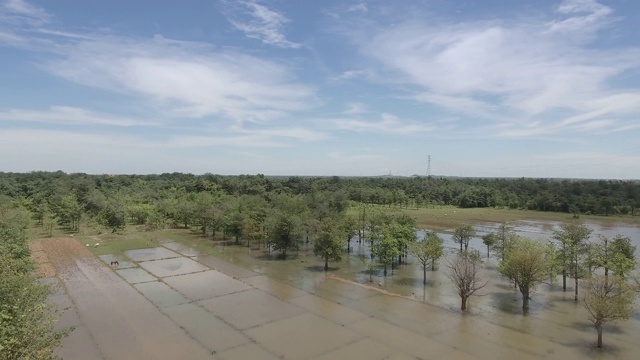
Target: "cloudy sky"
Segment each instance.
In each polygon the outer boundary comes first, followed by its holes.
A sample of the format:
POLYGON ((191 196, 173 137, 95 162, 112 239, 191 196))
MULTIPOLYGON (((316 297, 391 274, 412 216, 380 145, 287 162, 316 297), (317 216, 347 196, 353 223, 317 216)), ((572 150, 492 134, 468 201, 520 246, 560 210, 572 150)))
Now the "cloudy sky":
POLYGON ((205 0, 165 1, 147 0, 0 0, 0 171, 57 170, 92 173, 151 173, 176 172, 231 174, 304 175, 425 175, 430 155, 432 174, 457 176, 609 178, 640 179, 640 4, 638 0, 429 0, 419 1, 205 0))

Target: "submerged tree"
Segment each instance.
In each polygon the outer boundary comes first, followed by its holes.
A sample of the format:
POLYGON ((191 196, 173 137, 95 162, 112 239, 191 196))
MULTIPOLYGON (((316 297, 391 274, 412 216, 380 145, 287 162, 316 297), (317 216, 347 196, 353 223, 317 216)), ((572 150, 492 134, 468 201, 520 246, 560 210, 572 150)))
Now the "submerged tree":
POLYGON ((302 226, 299 218, 294 215, 279 213, 272 220, 269 225, 269 245, 272 246, 274 251, 280 251, 281 257, 286 258, 287 251, 297 251, 299 248, 300 242, 303 236, 302 226))
POLYGON ((453 239, 455 242, 460 244, 460 252, 463 253, 463 245, 465 251, 468 250, 469 243, 472 238, 477 235, 472 225, 462 225, 455 229, 453 235, 453 239))
POLYGON ((530 293, 537 285, 544 282, 551 277, 550 274, 553 268, 555 259, 552 248, 549 246, 534 240, 526 238, 516 238, 510 245, 505 253, 504 259, 499 266, 499 271, 508 278, 516 283, 522 295, 522 308, 526 311, 529 307, 530 293))
POLYGON ((387 230, 383 230, 381 233, 373 232, 372 235, 371 256, 376 258, 383 266, 383 273, 385 277, 388 273, 387 270, 388 266, 392 266, 394 259, 399 256, 400 252, 398 246, 398 241, 394 239, 391 232, 387 230))
POLYGON ((418 260, 421 264, 423 269, 423 284, 426 285, 426 271, 428 263, 431 262, 431 271, 435 270, 435 266, 438 259, 444 255, 444 250, 443 241, 436 232, 431 231, 426 233, 424 239, 420 242, 413 242, 409 243, 410 251, 418 260))
POLYGON ((494 246, 494 249, 500 257, 501 262, 504 258, 504 254, 516 236, 512 228, 505 223, 502 223, 498 229, 495 234, 496 238, 496 242, 494 246))
POLYGON ((342 258, 342 242, 343 234, 336 221, 330 218, 326 218, 321 221, 320 232, 315 242, 313 250, 315 255, 323 258, 325 262, 324 265, 325 272, 329 269, 328 265, 329 261, 340 261, 342 258))
POLYGON ((561 229, 554 232, 553 238, 559 242, 558 255, 558 259, 561 265, 563 281, 563 290, 566 290, 566 280, 567 276, 571 276, 574 280, 574 300, 578 302, 578 283, 579 279, 582 275, 582 261, 587 249, 586 242, 590 236, 592 231, 583 224, 578 222, 562 223, 561 229))
POLYGON ((482 237, 483 243, 487 248, 487 258, 491 257, 490 256, 490 251, 492 247, 494 247, 498 240, 496 234, 494 233, 490 233, 482 237))
POLYGON ((602 339, 603 325, 606 323, 629 318, 634 311, 633 302, 635 295, 633 287, 629 284, 620 276, 609 277, 605 276, 595 275, 589 279, 584 299, 584 305, 589 314, 589 319, 593 324, 597 331, 597 346, 602 348, 602 339))
POLYGON ((481 264, 480 255, 476 252, 470 253, 465 251, 456 255, 455 258, 448 263, 449 271, 449 277, 458 291, 458 293, 461 299, 461 310, 466 312, 468 298, 473 295, 479 290, 485 287, 487 283, 482 276, 480 268, 481 264))

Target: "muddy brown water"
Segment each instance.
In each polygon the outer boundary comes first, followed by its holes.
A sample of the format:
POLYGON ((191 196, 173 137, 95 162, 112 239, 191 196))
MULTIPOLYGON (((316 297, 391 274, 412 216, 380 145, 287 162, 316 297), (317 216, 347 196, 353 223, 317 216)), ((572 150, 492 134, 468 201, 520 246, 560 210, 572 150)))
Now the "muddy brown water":
POLYGON ((155 249, 134 252, 122 260, 132 263, 128 269, 113 269, 108 266, 111 257, 95 258, 72 239, 46 239, 41 246, 56 270, 59 290, 51 300, 68 310, 62 316, 60 326, 76 326, 76 330, 64 341, 59 353, 66 359, 351 359, 584 359, 635 359, 640 349, 640 317, 636 312, 632 319, 605 327, 604 349, 594 348, 595 332, 581 303, 574 304, 572 287, 565 293, 557 286, 542 286, 534 293, 529 314, 522 315, 520 293, 497 273, 495 259, 486 260, 485 271, 489 283, 480 296, 470 298, 470 314, 460 315, 459 300, 442 266, 435 272, 427 271, 427 286, 422 285, 422 270, 411 257, 385 278, 379 270, 370 282, 360 257, 368 254, 368 245, 352 240, 353 252, 332 267, 328 277, 322 270, 322 261, 312 255, 310 244, 284 262, 260 249, 231 246, 220 246, 221 257, 202 256, 193 250, 171 243, 155 249), (121 272, 136 269, 133 275, 121 272))

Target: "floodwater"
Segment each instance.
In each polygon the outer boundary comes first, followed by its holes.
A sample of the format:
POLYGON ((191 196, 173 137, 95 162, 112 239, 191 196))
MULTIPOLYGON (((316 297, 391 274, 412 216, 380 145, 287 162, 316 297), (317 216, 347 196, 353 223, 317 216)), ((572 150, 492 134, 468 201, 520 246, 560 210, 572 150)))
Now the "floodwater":
MULTIPOLYGON (((596 333, 588 321, 582 303, 574 304, 572 287, 565 293, 557 286, 541 286, 532 296, 530 313, 522 314, 520 293, 497 273, 495 258, 487 259, 484 269, 488 284, 478 296, 470 298, 468 314, 460 315, 459 300, 442 264, 437 271, 427 271, 427 286, 422 285, 422 270, 411 257, 386 277, 378 270, 370 283, 363 258, 368 257, 368 244, 352 240, 352 252, 325 274, 322 260, 312 255, 311 243, 284 262, 262 250, 236 246, 220 246, 221 257, 203 256, 172 241, 153 249, 129 251, 121 260, 132 264, 127 270, 109 268, 110 257, 75 256, 59 254, 62 244, 44 246, 50 258, 68 257, 56 265, 59 290, 51 300, 61 308, 70 308, 61 318, 61 326, 75 325, 76 329, 64 342, 60 353, 66 359, 345 359, 558 359, 633 359, 639 350, 640 316, 636 313, 630 320, 604 327, 604 349, 594 348, 596 333)), ((483 249, 480 239, 473 239, 471 245, 483 249)), ((87 251, 81 245, 77 251, 87 251)))
MULTIPOLYGON (((370 281, 365 260, 369 257, 369 244, 352 239, 352 251, 339 263, 331 264, 330 274, 341 278, 396 294, 403 297, 380 296, 362 287, 327 280, 322 269, 323 261, 312 254, 312 244, 305 245, 297 255, 291 256, 288 261, 277 260, 277 254, 268 255, 265 251, 227 246, 219 248, 225 258, 270 278, 278 279, 316 296, 383 320, 402 328, 435 338, 461 348, 478 345, 478 349, 487 348, 487 358, 513 357, 514 351, 552 358, 563 356, 569 359, 588 357, 605 358, 609 356, 617 358, 635 358, 632 353, 639 351, 640 317, 637 311, 631 319, 604 326, 604 351, 592 348, 596 335, 581 301, 574 303, 572 281, 564 292, 559 284, 539 286, 533 294, 528 314, 524 316, 521 307, 521 293, 497 272, 497 262, 493 254, 484 263, 484 275, 488 282, 487 286, 469 300, 470 316, 459 316, 460 299, 447 276, 443 259, 437 271, 427 271, 427 286, 423 285, 422 268, 410 255, 406 263, 397 267, 385 278, 380 267, 370 281), (443 316, 447 319, 428 320, 435 316, 443 316), (455 328, 449 331, 446 324, 452 324, 455 328), (490 336, 482 341, 481 333, 490 336), (461 333, 461 326, 470 328, 461 333)), ((548 240, 560 223, 523 221, 511 225, 518 234, 543 241, 548 240)), ((628 236, 640 247, 640 225, 620 224, 610 226, 598 223, 585 223, 594 230, 592 241, 600 234, 610 237, 620 234, 628 236)), ((447 233, 442 233, 446 248, 453 254, 458 247, 447 233)), ((478 250, 486 257, 486 248, 479 237, 472 240, 470 246, 478 250)), ((479 236, 497 229, 497 225, 488 224, 477 227, 479 236)), ((473 355, 482 359, 481 352, 471 351, 473 355)))

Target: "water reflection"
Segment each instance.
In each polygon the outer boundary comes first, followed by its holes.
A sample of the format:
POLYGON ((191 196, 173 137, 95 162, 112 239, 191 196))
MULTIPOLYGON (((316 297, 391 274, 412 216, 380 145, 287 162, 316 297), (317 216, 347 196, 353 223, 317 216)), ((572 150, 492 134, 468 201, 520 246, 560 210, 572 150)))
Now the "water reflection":
MULTIPOLYGON (((484 271, 489 283, 479 294, 469 300, 470 313, 497 325, 500 329, 507 328, 517 332, 532 334, 567 346, 588 347, 595 338, 595 332, 587 320, 587 314, 581 302, 574 303, 572 283, 564 293, 559 284, 539 286, 532 294, 529 313, 523 317, 521 293, 514 286, 497 272, 498 261, 492 253, 489 259, 484 258, 484 271)), ((330 263, 332 275, 378 288, 457 313, 460 305, 460 299, 448 278, 444 258, 436 271, 426 270, 426 285, 422 285, 423 273, 418 261, 410 255, 403 264, 394 266, 393 272, 387 277, 382 276, 381 266, 375 269, 371 276, 367 268, 370 247, 368 241, 358 242, 356 237, 351 242, 352 249, 340 263, 330 263)), ((298 288, 332 301, 357 308, 365 305, 363 299, 371 296, 371 292, 352 286, 328 281, 322 268, 323 261, 312 254, 313 243, 302 245, 301 250, 284 261, 277 259, 277 254, 262 249, 228 246, 220 249, 223 256, 237 264, 291 284, 298 288)), ((640 316, 636 312, 631 319, 605 331, 605 344, 610 344, 611 348, 640 350, 635 338, 640 328, 640 316)), ((553 230, 559 226, 559 222, 522 221, 511 225, 517 234, 544 241, 550 239, 553 230)), ((594 229, 594 233, 612 237, 618 234, 629 236, 637 246, 640 239, 640 226, 625 224, 610 226, 586 222, 587 226, 594 229)), ((486 249, 480 237, 488 232, 495 231, 500 224, 484 224, 477 227, 478 237, 470 241, 470 248, 478 250, 486 257, 486 249)), ((440 233, 449 254, 456 254, 458 247, 449 233, 440 233)), ((400 309, 376 308, 379 312, 398 312, 400 309)), ((418 231, 418 237, 424 237, 424 231, 418 231)), ((581 355, 593 355, 590 351, 581 355)))

